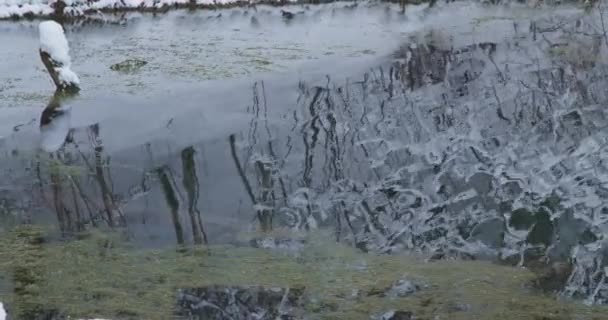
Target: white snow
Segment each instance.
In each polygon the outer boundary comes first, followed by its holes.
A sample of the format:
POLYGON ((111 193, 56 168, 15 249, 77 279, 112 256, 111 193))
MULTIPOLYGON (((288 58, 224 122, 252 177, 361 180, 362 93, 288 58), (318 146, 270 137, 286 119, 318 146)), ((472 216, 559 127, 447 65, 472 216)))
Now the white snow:
POLYGON ((38 16, 42 16, 51 14, 54 10, 47 4, 31 4, 27 3, 19 4, 9 4, 11 3, 4 4, 0 3, 0 19, 4 19, 8 18, 12 16, 18 16, 20 17, 26 14, 31 13, 38 16))
POLYGON ((5 320, 6 318, 6 311, 5 311, 2 303, 0 301, 0 320, 5 320))
POLYGON ((56 68, 59 74, 59 79, 65 83, 72 83, 78 85, 80 82, 78 76, 68 67, 64 67, 60 68, 56 68))
MULTIPOLYGON (((87 12, 93 12, 104 9, 118 9, 122 8, 126 9, 145 8, 161 8, 167 6, 179 5, 189 3, 189 0, 101 0, 97 1, 77 0, 63 0, 67 5, 63 13, 72 16, 83 16, 87 12)), ((17 16, 21 17, 28 13, 38 16, 50 15, 53 11, 50 5, 57 1, 55 0, 42 1, 38 0, 0 0, 0 19, 5 19, 13 16, 17 16)), ((239 2, 239 0, 196 0, 196 5, 215 5, 213 4, 224 5, 239 2)), ((296 2, 296 0, 290 0, 287 2, 296 2)), ((247 1, 253 3, 258 1, 247 1)), ((277 3, 281 1, 276 0, 277 3)))
POLYGON ((62 26, 53 21, 44 21, 39 24, 39 29, 40 49, 45 52, 46 52, 56 61, 62 64, 70 64, 69 47, 62 26))
POLYGON ((79 85, 80 83, 78 76, 70 69, 71 63, 69 52, 69 46, 62 27, 57 23, 53 21, 45 21, 40 23, 39 28, 40 50, 41 50, 49 54, 54 61, 58 63, 61 67, 55 68, 59 75, 60 80, 67 84, 72 84, 79 85))

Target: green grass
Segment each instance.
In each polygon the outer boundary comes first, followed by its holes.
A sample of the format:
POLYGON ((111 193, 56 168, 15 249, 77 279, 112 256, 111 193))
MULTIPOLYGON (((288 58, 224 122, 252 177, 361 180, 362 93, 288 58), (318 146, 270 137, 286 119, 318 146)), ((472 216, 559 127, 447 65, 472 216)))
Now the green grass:
POLYGON ((204 287, 214 285, 306 288, 306 294, 317 298, 321 303, 306 305, 307 311, 316 313, 320 319, 369 319, 369 315, 395 309, 412 311, 420 319, 432 319, 438 316, 442 319, 608 319, 606 308, 588 307, 572 302, 557 301, 551 297, 535 293, 527 286, 536 276, 527 270, 474 261, 443 261, 428 263, 411 256, 368 255, 334 243, 322 235, 315 235, 301 253, 295 256, 246 247, 216 246, 205 248, 182 248, 178 250, 135 250, 117 234, 96 232, 81 235, 80 240, 52 243, 40 242, 45 236, 45 230, 31 227, 20 227, 0 237, 0 273, 20 280, 18 294, 5 292, 0 298, 8 303, 24 317, 38 310, 56 309, 76 317, 93 316, 117 319, 170 319, 174 310, 175 294, 178 288, 204 287), (406 298, 384 298, 366 293, 385 289, 397 280, 405 277, 427 285, 420 292, 406 298), (472 309, 466 312, 456 311, 453 305, 470 304, 472 309), (358 299, 350 297, 354 289, 359 291, 358 299))

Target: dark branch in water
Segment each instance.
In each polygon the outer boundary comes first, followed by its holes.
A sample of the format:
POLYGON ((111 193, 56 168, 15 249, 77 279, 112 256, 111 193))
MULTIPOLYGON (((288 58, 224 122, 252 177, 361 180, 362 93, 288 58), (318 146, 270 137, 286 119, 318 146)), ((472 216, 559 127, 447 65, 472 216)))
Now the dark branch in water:
POLYGON ((51 172, 51 184, 53 196, 53 202, 57 216, 61 233, 65 235, 70 228, 69 221, 69 214, 66 210, 65 206, 63 202, 63 190, 60 177, 56 172, 51 172))
POLYGON ((103 164, 102 157, 103 147, 99 139, 99 132, 98 127, 94 127, 90 130, 91 140, 94 145, 95 155, 95 177, 99 185, 101 193, 103 203, 106 214, 110 227, 114 227, 113 214, 113 197, 106 181, 103 169, 103 164))
POLYGON ((256 205, 257 203, 253 192, 250 184, 245 174, 242 166, 238 157, 236 149, 235 140, 236 139, 233 133, 229 138, 232 156, 236 167, 240 177, 247 192, 253 204, 256 205))
POLYGON ((78 201, 76 189, 73 183, 70 183, 71 194, 73 202, 74 210, 74 211, 76 215, 76 224, 75 222, 76 231, 81 231, 83 230, 82 226, 82 222, 83 220, 81 214, 80 207, 78 201))
MULTIPOLYGON (((287 206, 288 195, 287 192, 286 186, 282 177, 279 174, 278 178, 279 184, 280 185, 282 194, 283 200, 284 205, 287 206)), ((273 160, 273 161, 277 161, 276 153, 274 152, 272 144, 272 141, 269 141, 268 144, 269 153, 273 160)))
POLYGON ((90 204, 91 202, 83 191, 82 188, 77 180, 70 176, 71 177, 69 177, 73 186, 78 193, 80 197, 86 208, 89 215, 89 220, 93 227, 97 227, 96 219, 92 209, 90 204))
POLYGON ((261 189, 262 189, 260 202, 264 205, 263 209, 257 209, 257 215, 263 230, 272 230, 272 221, 274 213, 270 205, 274 205, 275 199, 273 190, 274 186, 274 182, 272 177, 270 168, 260 160, 256 161, 257 172, 261 179, 261 189))
MULTIPOLYGON (((257 206, 259 203, 255 196, 238 157, 235 144, 236 142, 234 133, 229 138, 232 156, 236 167, 243 184, 254 206, 257 206)), ((269 193, 267 188, 272 188, 270 173, 259 160, 257 166, 258 172, 262 177, 262 188, 264 189, 262 197, 262 201, 266 206, 266 202, 269 197, 269 193)), ((273 213, 272 210, 256 208, 256 214, 261 225, 262 231, 267 231, 272 229, 272 217, 273 213)))
POLYGON ((206 245, 208 241, 202 222, 200 210, 198 209, 199 189, 200 188, 194 157, 195 149, 191 146, 182 150, 181 154, 182 162, 183 178, 182 182, 185 189, 188 200, 188 211, 190 218, 194 244, 200 244, 204 241, 206 245))
POLYGON ((171 182, 170 172, 166 166, 159 168, 156 171, 161 183, 162 189, 166 200, 171 212, 171 216, 175 231, 178 245, 182 245, 186 242, 184 240, 183 229, 179 217, 179 202, 177 198, 176 193, 171 182))

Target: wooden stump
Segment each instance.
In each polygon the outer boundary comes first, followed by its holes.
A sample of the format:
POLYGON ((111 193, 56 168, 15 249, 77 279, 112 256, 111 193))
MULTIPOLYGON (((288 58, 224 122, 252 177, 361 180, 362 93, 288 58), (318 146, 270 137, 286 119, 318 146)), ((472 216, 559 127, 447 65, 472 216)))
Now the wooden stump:
POLYGON ((68 83, 64 81, 62 81, 56 68, 61 68, 62 66, 55 62, 47 52, 40 50, 41 59, 53 81, 56 87, 59 92, 71 93, 75 93, 79 92, 80 88, 76 84, 72 83, 68 83))

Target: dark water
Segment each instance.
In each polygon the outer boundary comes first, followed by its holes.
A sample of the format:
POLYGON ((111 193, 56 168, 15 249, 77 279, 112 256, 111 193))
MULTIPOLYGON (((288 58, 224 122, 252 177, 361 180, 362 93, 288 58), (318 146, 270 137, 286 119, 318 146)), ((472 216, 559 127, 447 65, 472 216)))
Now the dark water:
POLYGON ((392 253, 421 252, 435 259, 454 258, 469 260, 485 259, 508 265, 554 270, 539 286, 559 295, 583 299, 590 304, 606 304, 608 289, 606 278, 606 169, 604 164, 607 118, 605 40, 591 28, 597 17, 566 8, 561 16, 533 19, 511 17, 477 24, 504 31, 498 39, 490 40, 487 31, 467 42, 443 29, 420 31, 402 40, 387 54, 339 63, 339 59, 319 61, 305 73, 266 74, 253 79, 223 80, 171 89, 167 95, 156 93, 145 98, 86 94, 76 99, 52 98, 41 116, 42 147, 53 152, 35 151, 41 135, 14 125, 15 132, 2 141, 1 227, 28 222, 57 224, 60 234, 68 238, 78 231, 99 227, 121 228, 140 247, 165 247, 177 244, 246 244, 246 231, 290 230, 294 231, 331 230, 332 238, 363 252, 392 253), (101 113, 80 111, 104 109, 101 113))

